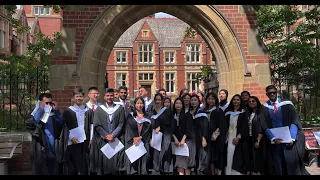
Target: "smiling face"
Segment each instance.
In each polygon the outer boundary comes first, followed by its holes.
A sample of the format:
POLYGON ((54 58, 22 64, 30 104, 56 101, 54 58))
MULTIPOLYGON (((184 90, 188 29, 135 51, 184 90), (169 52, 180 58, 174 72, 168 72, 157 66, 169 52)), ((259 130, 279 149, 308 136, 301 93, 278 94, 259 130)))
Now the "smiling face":
POLYGON ((233 106, 240 106, 241 101, 240 98, 241 97, 235 96, 232 100, 233 106))
POLYGON ((136 102, 135 107, 138 111, 142 111, 144 107, 144 104, 142 100, 140 99, 139 98, 136 102))
POLYGON ((277 90, 272 88, 273 89, 268 89, 266 94, 271 101, 275 102, 277 98, 277 90))
POLYGON ((190 103, 193 109, 197 108, 200 104, 199 99, 196 97, 192 97, 190 101, 190 103))
POLYGON ((249 98, 248 103, 249 107, 253 109, 257 108, 257 101, 253 98, 249 98))
POLYGON ((208 96, 206 100, 210 108, 211 107, 215 106, 215 101, 214 96, 213 98, 210 94, 210 96, 208 96))
POLYGON ((114 93, 112 92, 106 92, 104 97, 105 101, 109 104, 109 103, 113 103, 114 99, 114 93))
POLYGON ((227 99, 226 98, 226 93, 224 91, 220 91, 219 93, 219 97, 220 101, 227 99))
POLYGON ((171 108, 171 103, 170 99, 165 99, 164 102, 164 107, 171 108))
POLYGON ((183 106, 182 102, 178 99, 178 100, 175 101, 174 107, 178 113, 179 112, 181 111, 183 106))
POLYGON ((75 102, 78 106, 82 105, 84 98, 83 94, 81 93, 77 94, 74 95, 75 102))
POLYGON ((162 105, 162 99, 160 95, 156 95, 154 100, 156 107, 161 107, 162 105))
POLYGON ((97 90, 90 90, 88 93, 88 97, 89 97, 91 102, 97 102, 98 99, 100 94, 99 93, 97 90))

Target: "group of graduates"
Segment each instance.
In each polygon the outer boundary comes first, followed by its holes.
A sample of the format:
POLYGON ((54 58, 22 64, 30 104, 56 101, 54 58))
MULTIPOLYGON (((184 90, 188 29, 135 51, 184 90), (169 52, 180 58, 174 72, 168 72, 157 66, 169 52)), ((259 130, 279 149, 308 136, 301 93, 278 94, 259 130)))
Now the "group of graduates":
POLYGON ((176 172, 180 175, 295 175, 305 175, 309 174, 304 167, 303 160, 305 148, 305 139, 299 118, 291 101, 281 100, 277 95, 276 86, 270 85, 265 88, 269 100, 261 105, 259 98, 253 96, 247 91, 234 95, 228 103, 228 90, 221 89, 218 94, 211 92, 206 94, 200 93, 189 93, 189 89, 182 89, 178 98, 174 99, 167 97, 165 89, 161 89, 155 94, 153 99, 148 98, 148 90, 143 86, 139 88, 139 95, 133 102, 128 99, 127 87, 121 86, 117 91, 119 97, 115 97, 115 90, 110 88, 106 89, 104 96, 105 103, 98 103, 99 91, 95 86, 88 89, 89 102, 83 104, 85 92, 81 89, 73 89, 73 97, 75 104, 69 107, 61 115, 57 102, 52 100, 52 95, 47 93, 41 94, 38 103, 26 125, 33 136, 30 159, 32 166, 33 174, 94 175, 168 175, 176 172), (147 152, 134 162, 130 161, 125 150, 142 142, 147 152), (109 159, 101 149, 108 143, 114 142, 118 139, 125 147, 109 159), (292 141, 284 143, 271 132, 272 128, 284 127, 289 126, 292 141), (161 151, 157 150, 152 143, 153 134, 157 134, 162 132, 161 151), (176 155, 172 152, 172 146, 179 148, 188 147, 188 156, 176 155), (72 132, 80 128, 86 138, 82 142, 72 132), (50 115, 47 121, 43 121, 44 115, 50 105, 50 115))

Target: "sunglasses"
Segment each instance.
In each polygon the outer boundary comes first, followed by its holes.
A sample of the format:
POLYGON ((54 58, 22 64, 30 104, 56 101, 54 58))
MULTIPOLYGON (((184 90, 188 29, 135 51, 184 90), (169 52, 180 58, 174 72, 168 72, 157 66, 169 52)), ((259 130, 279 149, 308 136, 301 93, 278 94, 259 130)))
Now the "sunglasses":
POLYGON ((270 95, 274 94, 275 95, 278 93, 276 92, 269 92, 266 94, 270 95))
POLYGON ((46 102, 47 105, 56 105, 52 102, 46 102))

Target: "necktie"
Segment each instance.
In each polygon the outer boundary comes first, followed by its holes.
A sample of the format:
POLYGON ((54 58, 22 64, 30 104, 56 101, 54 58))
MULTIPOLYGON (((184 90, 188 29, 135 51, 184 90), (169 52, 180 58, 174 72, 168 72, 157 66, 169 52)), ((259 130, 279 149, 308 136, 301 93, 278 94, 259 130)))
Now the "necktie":
POLYGON ((278 109, 275 102, 273 104, 274 108, 274 112, 276 117, 278 116, 278 109))
POLYGON ((92 105, 92 111, 95 112, 95 105, 92 105))

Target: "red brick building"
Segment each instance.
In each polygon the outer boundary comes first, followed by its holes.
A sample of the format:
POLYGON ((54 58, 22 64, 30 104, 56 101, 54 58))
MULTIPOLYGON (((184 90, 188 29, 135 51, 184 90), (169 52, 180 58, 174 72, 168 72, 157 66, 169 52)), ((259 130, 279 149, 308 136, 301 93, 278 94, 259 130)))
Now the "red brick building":
POLYGON ((44 8, 43 5, 23 5, 24 8, 26 13, 28 23, 31 22, 38 21, 41 31, 44 35, 51 37, 56 32, 61 32, 62 28, 63 20, 63 13, 62 9, 59 13, 55 13, 52 8, 44 8), (34 19, 38 18, 38 20, 34 19))
MULTIPOLYGON (((12 26, 8 19, 7 19, 4 17, 7 13, 4 7, 4 5, 0 5, 0 14, 5 15, 3 16, 0 16, 0 53, 7 54, 9 54, 11 51, 11 42, 13 30, 12 32, 12 26)), ((4 60, 0 60, 1 63, 4 60)))
POLYGON ((150 94, 155 94, 156 90, 162 88, 166 89, 168 95, 174 97, 178 96, 181 89, 187 87, 190 91, 203 90, 203 85, 196 79, 196 74, 200 72, 201 65, 214 65, 215 61, 207 45, 199 34, 192 38, 184 35, 186 30, 189 25, 177 18, 161 18, 147 17, 137 22, 127 29, 116 43, 109 57, 106 68, 107 76, 107 87, 117 88, 123 85, 128 86, 129 95, 134 97, 138 95, 133 92, 141 86, 146 86, 150 94))

